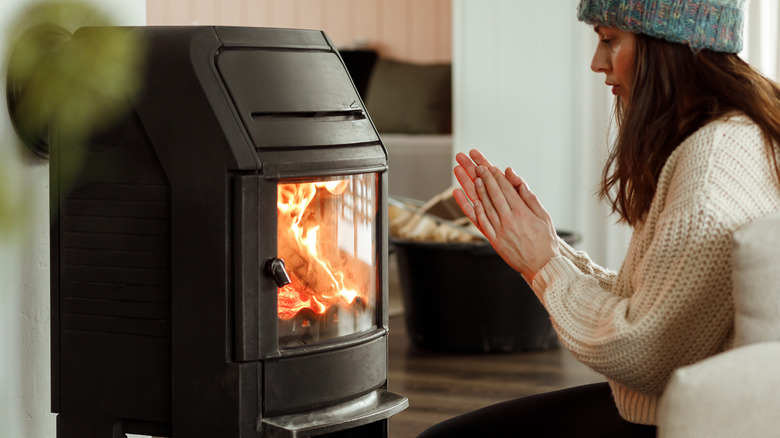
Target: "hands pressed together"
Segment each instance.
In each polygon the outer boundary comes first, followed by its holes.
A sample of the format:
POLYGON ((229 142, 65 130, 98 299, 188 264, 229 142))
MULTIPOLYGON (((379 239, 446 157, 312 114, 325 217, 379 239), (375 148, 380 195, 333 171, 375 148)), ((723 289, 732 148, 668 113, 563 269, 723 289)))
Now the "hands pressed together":
POLYGON ((461 209, 488 239, 499 255, 514 269, 523 275, 530 283, 539 270, 551 259, 560 254, 556 231, 551 218, 522 178, 517 175, 511 168, 507 168, 505 173, 494 166, 477 150, 471 150, 469 155, 459 152, 456 156, 457 165, 454 170, 456 177, 462 188, 454 190, 454 196, 461 209))

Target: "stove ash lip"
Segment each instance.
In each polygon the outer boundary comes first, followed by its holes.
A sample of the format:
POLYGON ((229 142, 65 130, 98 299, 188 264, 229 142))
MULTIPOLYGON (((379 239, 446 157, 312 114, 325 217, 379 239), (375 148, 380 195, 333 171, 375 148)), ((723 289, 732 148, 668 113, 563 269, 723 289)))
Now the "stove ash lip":
POLYGON ((320 435, 354 428, 386 419, 408 408, 409 403, 407 398, 383 389, 377 389, 352 400, 335 404, 321 409, 309 411, 304 413, 283 415, 259 419, 257 430, 265 436, 296 438, 300 436, 320 435), (297 435, 301 433, 306 435, 297 435))

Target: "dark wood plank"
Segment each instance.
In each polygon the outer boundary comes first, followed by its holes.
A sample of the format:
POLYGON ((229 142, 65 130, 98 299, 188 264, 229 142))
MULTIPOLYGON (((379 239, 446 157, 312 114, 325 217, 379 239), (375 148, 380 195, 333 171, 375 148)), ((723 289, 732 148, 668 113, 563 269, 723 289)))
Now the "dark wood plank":
POLYGON ((604 381, 603 377, 579 362, 566 349, 560 348, 540 352, 477 354, 469 355, 445 353, 423 349, 410 344, 405 331, 403 315, 397 315, 390 318, 389 353, 389 390, 409 398, 410 407, 390 419, 390 438, 414 438, 427 427, 457 415, 499 402, 538 393, 589 383, 604 381))

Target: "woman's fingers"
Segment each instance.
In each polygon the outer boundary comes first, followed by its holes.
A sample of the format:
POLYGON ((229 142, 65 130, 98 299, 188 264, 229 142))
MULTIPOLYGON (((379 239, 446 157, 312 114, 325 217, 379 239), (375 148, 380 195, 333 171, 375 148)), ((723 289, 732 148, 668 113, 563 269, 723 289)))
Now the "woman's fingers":
POLYGON ((490 239, 495 236, 496 230, 501 227, 503 221, 509 220, 509 215, 514 214, 524 215, 530 213, 548 223, 552 223, 550 217, 537 198, 529 189, 525 181, 510 168, 503 173, 491 165, 485 156, 474 148, 469 154, 459 153, 455 156, 458 164, 454 169, 454 173, 462 189, 456 189, 453 193, 457 203, 469 219, 490 239))
MULTIPOLYGON (((500 173, 496 168, 487 168, 483 166, 478 166, 478 173, 484 183, 485 190, 490 199, 493 209, 498 216, 490 219, 494 221, 500 222, 506 215, 511 213, 511 207, 508 202, 507 197, 497 178, 500 173)), ((509 190, 517 197, 513 187, 510 186, 509 190)), ((499 178, 505 179, 502 174, 499 178)), ((488 203, 484 199, 482 203, 488 203)))
POLYGON ((515 171, 509 167, 505 171, 505 175, 514 188, 519 191, 519 189, 525 182, 521 177, 517 175, 515 171))
MULTIPOLYGON (((489 176, 483 176, 488 193, 490 196, 495 209, 499 214, 500 221, 508 220, 510 215, 514 215, 522 218, 534 213, 525 202, 518 190, 509 178, 496 167, 493 167, 488 170, 489 176)), ((520 187, 527 187, 525 183, 517 177, 521 183, 520 187)))
MULTIPOLYGON (((490 224, 492 228, 499 228, 502 224, 502 215, 505 215, 508 208, 506 201, 491 171, 483 166, 477 168, 478 177, 475 181, 475 186, 485 214, 485 218, 490 224)), ((485 226, 480 217, 480 223, 484 228, 485 226)))
POLYGON ((478 150, 474 149, 469 152, 470 156, 462 152, 455 155, 457 165, 454 170, 457 180, 472 203, 479 199, 472 182, 478 177, 476 170, 478 166, 490 166, 490 162, 478 150))
POLYGON ((522 199, 534 215, 545 220, 549 218, 549 214, 544 208, 534 193, 530 191, 529 187, 525 180, 516 174, 511 168, 507 168, 505 173, 508 180, 516 189, 522 199))
POLYGON ((550 259, 559 254, 556 235, 551 219, 534 194, 529 190, 525 181, 509 168, 503 172, 489 164, 483 155, 476 150, 472 150, 469 155, 459 153, 456 157, 458 164, 453 171, 462 188, 454 190, 453 194, 457 203, 467 216, 488 239, 501 257, 511 266, 529 279, 550 259))
POLYGON ((477 166, 491 167, 492 166, 488 159, 479 151, 477 149, 473 149, 469 151, 469 156, 477 166))
POLYGON ((465 194, 471 202, 477 201, 479 199, 473 182, 473 178, 470 177, 467 171, 463 166, 459 165, 454 168, 454 173, 458 182, 461 186, 465 194))
POLYGON ((548 222, 552 222, 551 218, 549 214, 538 199, 538 198, 530 189, 526 183, 523 183, 518 191, 521 197, 524 202, 533 213, 536 216, 548 222))
MULTIPOLYGON (((493 211, 505 213, 512 209, 527 208, 536 216, 544 219, 549 217, 546 211, 533 193, 528 188, 526 182, 509 167, 503 174, 493 166, 485 166, 476 162, 489 163, 485 157, 477 150, 472 150, 470 157, 462 153, 455 155, 459 165, 455 167, 454 173, 466 196, 473 203, 480 200, 478 192, 474 183, 477 178, 482 178, 486 188, 486 192, 491 199, 492 209, 486 207, 486 213, 489 214, 493 211), (491 175, 487 178, 478 172, 478 168, 491 175), (511 195, 512 191, 520 195, 519 198, 511 195)), ((497 218, 488 218, 492 220, 497 218)), ((483 203, 487 201, 483 199, 483 203)))
MULTIPOLYGON (((519 194, 518 188, 514 185, 510 179, 497 168, 493 168, 492 172, 498 186, 502 192, 510 210, 521 214, 525 214, 530 211, 528 206, 525 203, 519 194)), ((520 187, 525 187, 525 183, 520 179, 521 183, 520 187)))
POLYGON ((474 163, 465 153, 460 152, 455 155, 456 161, 472 181, 476 178, 476 166, 474 163))
POLYGON ((457 203, 461 209, 471 222, 479 228, 479 224, 477 216, 474 208, 469 198, 462 189, 453 189, 453 195, 457 203))
POLYGON ((461 152, 456 155, 456 162, 461 165, 473 182, 473 180, 477 177, 476 168, 478 166, 491 166, 490 162, 485 158, 483 154, 476 149, 472 149, 469 153, 469 155, 461 152))

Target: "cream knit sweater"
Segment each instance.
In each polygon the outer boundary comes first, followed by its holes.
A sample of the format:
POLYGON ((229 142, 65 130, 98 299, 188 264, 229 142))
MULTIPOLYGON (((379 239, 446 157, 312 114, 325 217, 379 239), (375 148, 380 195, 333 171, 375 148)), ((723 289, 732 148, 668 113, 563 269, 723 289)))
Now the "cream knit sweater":
POLYGON ((635 227, 623 266, 617 274, 592 264, 588 257, 561 242, 561 256, 550 260, 536 275, 532 287, 548 311, 560 340, 579 360, 606 377, 610 384, 620 414, 628 421, 644 424, 657 424, 657 402, 674 369, 697 361, 729 348, 733 338, 733 320, 731 238, 735 230, 755 219, 780 209, 780 189, 759 128, 745 116, 738 115, 707 124, 683 142, 670 156, 661 173, 656 193, 646 219, 635 227))

